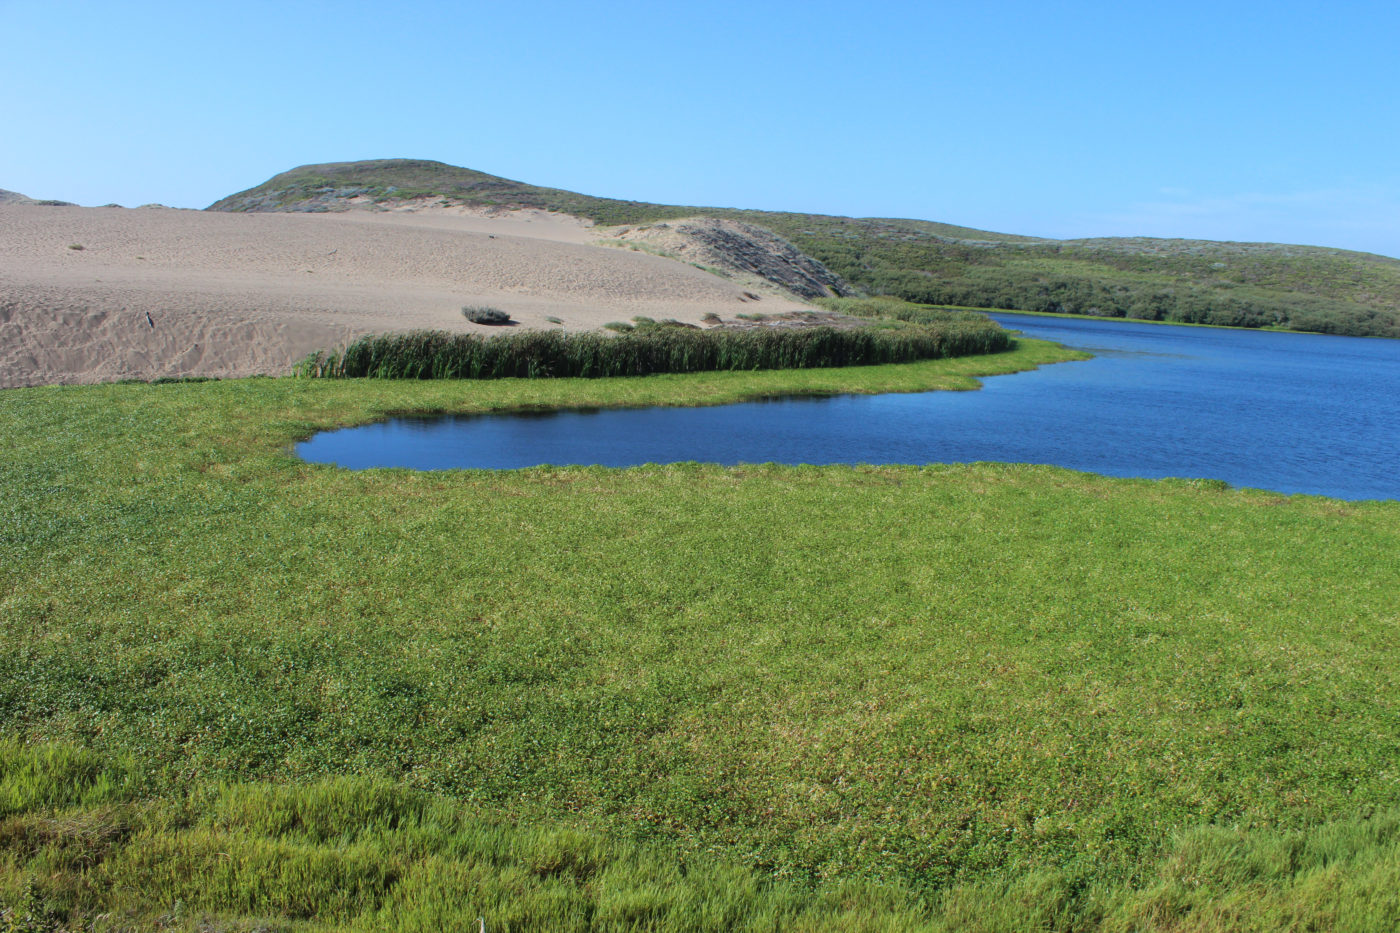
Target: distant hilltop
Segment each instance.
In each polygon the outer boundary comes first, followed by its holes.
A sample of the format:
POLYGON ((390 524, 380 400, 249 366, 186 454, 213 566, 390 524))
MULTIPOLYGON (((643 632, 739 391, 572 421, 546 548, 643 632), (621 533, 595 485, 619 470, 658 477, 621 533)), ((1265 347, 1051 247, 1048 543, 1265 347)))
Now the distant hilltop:
POLYGON ((54 206, 77 206, 70 202, 54 200, 39 200, 31 198, 17 192, 0 189, 0 204, 20 204, 54 206))
POLYGON ((564 213, 590 220, 637 248, 683 249, 727 263, 734 254, 754 259, 782 242, 793 249, 784 261, 804 268, 795 281, 784 286, 798 294, 862 292, 891 295, 920 303, 1286 329, 1325 333, 1400 337, 1400 259, 1337 249, 1277 244, 1142 238, 1045 239, 980 230, 921 220, 849 217, 662 204, 606 198, 533 185, 435 161, 384 159, 300 166, 217 202, 208 210, 244 212, 316 212, 387 209, 413 202, 507 210, 533 209, 564 213))
POLYGON ((480 208, 485 211, 539 210, 585 218, 600 226, 599 239, 614 245, 666 256, 724 272, 727 277, 759 287, 770 285, 803 299, 856 294, 850 283, 776 233, 771 225, 745 223, 746 212, 666 206, 593 197, 557 189, 539 187, 433 161, 392 159, 302 166, 276 176, 257 187, 224 198, 207 208, 212 211, 311 213, 394 209, 406 205, 480 208))

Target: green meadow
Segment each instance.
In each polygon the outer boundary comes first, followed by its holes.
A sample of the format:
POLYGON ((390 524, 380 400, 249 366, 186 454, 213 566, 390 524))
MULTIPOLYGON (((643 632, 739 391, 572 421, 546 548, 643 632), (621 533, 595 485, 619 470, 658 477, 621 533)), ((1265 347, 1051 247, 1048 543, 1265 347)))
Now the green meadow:
POLYGON ((1072 352, 1024 338, 1010 353, 882 366, 587 379, 452 381, 275 379, 23 389, 0 392, 0 930, 477 930, 708 930, 1395 930, 1400 914, 1400 504, 1281 495, 1195 480, 1125 480, 1026 465, 543 467, 519 471, 349 471, 299 462, 289 447, 318 430, 413 412, 475 412, 581 406, 716 404, 765 395, 975 389, 975 377, 1067 360, 1072 352))

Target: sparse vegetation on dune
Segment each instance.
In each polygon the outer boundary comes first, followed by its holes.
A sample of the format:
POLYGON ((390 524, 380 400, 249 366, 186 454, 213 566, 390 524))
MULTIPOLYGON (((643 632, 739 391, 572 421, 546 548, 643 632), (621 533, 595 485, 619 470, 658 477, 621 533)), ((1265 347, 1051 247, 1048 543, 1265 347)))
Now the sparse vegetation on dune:
POLYGON ((924 325, 965 323, 988 319, 982 310, 967 308, 933 307, 886 296, 861 298, 832 298, 818 299, 812 303, 826 310, 855 317, 890 320, 924 325))
POLYGON ((488 206, 534 208, 571 213, 606 225, 635 224, 707 216, 753 224, 778 234, 832 271, 866 290, 923 304, 1040 311, 1358 335, 1400 337, 1400 259, 1328 248, 1289 245, 1138 238, 1105 238, 1061 241, 1010 235, 920 220, 839 217, 798 213, 665 205, 601 198, 527 184, 433 162, 405 159, 303 166, 212 205, 217 210, 323 210, 341 207, 345 198, 356 195, 388 199, 429 196, 488 206))
POLYGON ((400 413, 711 403, 771 395, 971 387, 971 377, 1074 356, 1026 339, 1007 353, 887 366, 705 373, 608 380, 268 380, 24 389, 0 393, 0 843, 0 904, 32 929, 449 929, 485 916, 488 929, 868 929, 1109 931, 1390 930, 1399 922, 1396 763, 1400 679, 1400 504, 1278 495, 1203 482, 1122 480, 1023 465, 807 467, 670 464, 626 470, 545 467, 522 471, 347 471, 301 463, 286 451, 310 432, 400 413))

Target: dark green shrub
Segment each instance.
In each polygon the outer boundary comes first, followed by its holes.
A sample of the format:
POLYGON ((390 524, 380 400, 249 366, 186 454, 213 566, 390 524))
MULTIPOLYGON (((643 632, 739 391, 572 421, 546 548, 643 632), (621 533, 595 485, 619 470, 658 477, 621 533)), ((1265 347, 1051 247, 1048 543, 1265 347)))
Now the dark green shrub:
POLYGON ((496 308, 485 306, 466 306, 462 308, 462 315, 473 323, 488 325, 503 325, 511 322, 510 315, 506 312, 496 308))

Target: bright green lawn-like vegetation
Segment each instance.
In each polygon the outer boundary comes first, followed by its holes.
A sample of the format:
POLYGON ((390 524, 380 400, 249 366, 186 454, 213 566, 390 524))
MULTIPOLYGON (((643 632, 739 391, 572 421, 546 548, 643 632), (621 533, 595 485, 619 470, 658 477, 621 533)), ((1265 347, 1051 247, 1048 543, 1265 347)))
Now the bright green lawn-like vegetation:
POLYGON ((391 159, 301 166, 211 205, 211 210, 332 210, 347 197, 360 196, 389 200, 417 197, 445 197, 485 206, 534 208, 571 213, 607 225, 636 225, 702 215, 745 221, 774 231, 863 290, 926 304, 1064 313, 1355 335, 1400 337, 1400 259, 1345 250, 1298 245, 1125 237, 1057 240, 998 233, 924 220, 842 217, 800 213, 654 204, 605 198, 537 186, 432 161, 391 159))
POLYGON ((298 462, 286 448, 316 430, 403 412, 718 402, 779 393, 970 388, 970 376, 1063 359, 1067 352, 1025 340, 1011 353, 883 367, 662 376, 621 380, 441 381, 273 380, 25 389, 0 392, 0 904, 28 928, 321 929, 505 929, 1158 930, 1393 929, 1400 915, 1400 506, 1227 489, 1216 482, 1119 480, 1032 466, 542 468, 513 472, 345 471, 298 462))

